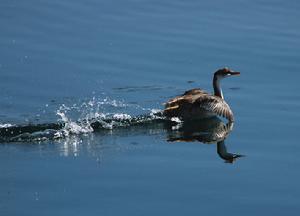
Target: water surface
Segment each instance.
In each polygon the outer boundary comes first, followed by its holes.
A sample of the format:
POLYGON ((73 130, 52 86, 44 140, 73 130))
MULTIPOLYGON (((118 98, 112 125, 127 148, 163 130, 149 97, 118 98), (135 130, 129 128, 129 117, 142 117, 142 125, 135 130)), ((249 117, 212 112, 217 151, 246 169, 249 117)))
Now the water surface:
POLYGON ((296 1, 219 1, 180 1, 130 0, 96 1, 42 0, 12 1, 5 0, 0 2, 0 122, 2 131, 12 126, 21 128, 34 125, 59 125, 67 123, 67 127, 49 128, 48 139, 43 130, 35 130, 19 139, 1 139, 0 149, 0 215, 173 215, 226 214, 260 215, 264 214, 281 215, 297 215, 300 208, 298 183, 300 179, 298 168, 300 163, 297 131, 300 105, 298 84, 300 67, 300 37, 299 14, 300 4, 296 1), (241 76, 224 80, 223 89, 226 99, 235 113, 236 123, 225 141, 228 152, 245 155, 232 163, 227 163, 218 155, 217 144, 201 142, 194 137, 180 142, 170 142, 170 138, 182 138, 182 127, 175 122, 162 122, 152 115, 163 108, 163 101, 196 86, 211 91, 212 73, 219 68, 225 66, 241 71, 241 76), (127 121, 141 115, 148 117, 136 126, 127 121), (100 129, 91 128, 88 119, 100 119, 100 129), (54 137, 52 129, 63 133, 58 137, 54 137))

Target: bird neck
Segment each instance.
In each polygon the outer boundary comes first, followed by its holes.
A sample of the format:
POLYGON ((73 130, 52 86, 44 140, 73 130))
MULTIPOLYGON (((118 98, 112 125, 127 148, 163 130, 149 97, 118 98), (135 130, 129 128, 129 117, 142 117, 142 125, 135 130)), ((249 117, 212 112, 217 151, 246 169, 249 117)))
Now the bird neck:
POLYGON ((227 148, 226 148, 224 140, 221 140, 223 141, 217 142, 217 152, 220 157, 224 159, 227 159, 228 155, 227 148))
POLYGON ((224 99, 222 91, 220 84, 220 78, 216 76, 214 76, 213 81, 214 95, 219 97, 223 99, 224 99))

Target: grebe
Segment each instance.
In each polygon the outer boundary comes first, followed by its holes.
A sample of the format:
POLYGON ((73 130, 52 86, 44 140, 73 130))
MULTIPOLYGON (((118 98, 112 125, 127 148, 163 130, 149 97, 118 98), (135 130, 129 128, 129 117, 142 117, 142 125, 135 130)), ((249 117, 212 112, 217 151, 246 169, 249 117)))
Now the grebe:
POLYGON ((210 94, 205 91, 198 88, 189 90, 182 95, 169 100, 166 104, 163 112, 166 117, 178 117, 182 119, 197 119, 206 118, 214 116, 220 116, 224 117, 231 122, 235 121, 234 120, 234 116, 229 106, 225 101, 223 95, 222 90, 220 86, 220 82, 223 78, 240 75, 240 72, 233 71, 228 68, 218 69, 214 74, 213 79, 214 96, 210 94))

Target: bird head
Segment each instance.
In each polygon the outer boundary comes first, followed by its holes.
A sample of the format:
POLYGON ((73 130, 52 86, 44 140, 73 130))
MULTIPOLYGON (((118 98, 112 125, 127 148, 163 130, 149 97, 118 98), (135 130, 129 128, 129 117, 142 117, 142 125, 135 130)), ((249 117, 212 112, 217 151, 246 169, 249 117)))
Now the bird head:
POLYGON ((214 77, 218 79, 221 79, 232 76, 236 76, 240 75, 240 72, 234 71, 226 67, 218 70, 214 73, 214 77))

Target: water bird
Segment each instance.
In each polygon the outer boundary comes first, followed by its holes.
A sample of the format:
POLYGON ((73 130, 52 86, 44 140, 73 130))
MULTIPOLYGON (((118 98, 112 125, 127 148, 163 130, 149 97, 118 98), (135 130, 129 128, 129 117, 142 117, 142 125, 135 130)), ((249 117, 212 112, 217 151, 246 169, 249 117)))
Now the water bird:
POLYGON ((179 96, 175 97, 171 99, 165 104, 165 108, 163 112, 164 115, 169 118, 176 117, 183 119, 200 119, 207 118, 215 116, 221 116, 227 119, 231 122, 235 121, 234 120, 234 115, 229 106, 224 99, 223 93, 220 84, 221 80, 228 77, 240 75, 240 72, 234 71, 226 67, 215 71, 213 78, 213 83, 214 95, 210 94, 203 90, 199 88, 192 89, 187 91, 183 94, 179 96))

